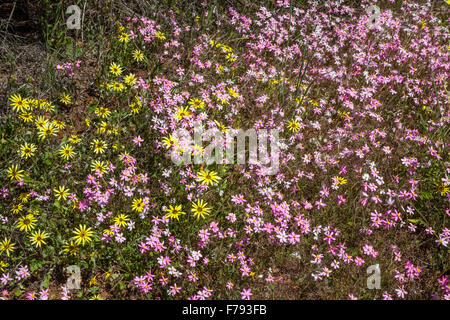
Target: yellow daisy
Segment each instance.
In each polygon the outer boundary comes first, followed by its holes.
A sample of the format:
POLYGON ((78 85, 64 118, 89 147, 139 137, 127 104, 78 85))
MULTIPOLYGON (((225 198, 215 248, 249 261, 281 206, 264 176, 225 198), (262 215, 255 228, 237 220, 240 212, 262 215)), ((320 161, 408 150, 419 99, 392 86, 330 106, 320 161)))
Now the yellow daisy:
POLYGON ((69 194, 70 190, 67 188, 66 190, 65 186, 59 186, 59 187, 54 189, 55 196, 57 200, 62 200, 60 199, 66 200, 69 194))
POLYGON ((122 68, 118 65, 116 63, 112 63, 109 68, 110 72, 115 75, 116 75, 116 76, 121 74, 122 72, 122 68))
POLYGON ((19 181, 22 180, 23 174, 24 171, 19 169, 17 165, 12 165, 7 171, 7 175, 10 179, 11 180, 15 180, 19 181))
POLYGON ((1 253, 6 252, 7 256, 9 256, 11 252, 15 250, 15 243, 11 243, 11 239, 9 239, 5 237, 3 241, 0 242, 0 254, 3 254, 1 253))
POLYGON ((121 214, 119 215, 113 219, 114 222, 117 226, 121 227, 123 227, 127 224, 125 223, 130 220, 127 215, 121 214))
POLYGON ((191 212, 199 219, 200 217, 204 219, 206 215, 208 215, 211 210, 208 206, 207 208, 207 203, 203 202, 202 198, 197 201, 197 203, 193 203, 192 206, 191 212))
POLYGON ((170 204, 168 208, 166 207, 165 209, 166 213, 166 217, 172 219, 179 219, 180 214, 184 215, 186 213, 182 211, 182 206, 180 205, 178 205, 174 207, 171 205, 170 204))
POLYGON ((73 233, 76 235, 72 238, 74 239, 76 244, 80 244, 84 245, 86 242, 88 243, 92 241, 92 237, 94 233, 91 230, 91 228, 86 228, 86 226, 84 225, 80 225, 80 226, 73 231, 73 233))
POLYGON ((8 99, 12 102, 11 105, 12 106, 14 111, 18 111, 22 112, 29 109, 29 101, 27 98, 23 99, 20 94, 16 94, 12 96, 8 99))
POLYGON ((136 78, 134 74, 131 73, 129 74, 128 75, 124 77, 124 81, 126 84, 131 86, 135 84, 136 82, 136 78))
POLYGON ((66 105, 70 104, 71 102, 71 96, 67 94, 63 94, 61 98, 60 97, 60 102, 66 105))
POLYGON ((19 152, 21 157, 26 159, 31 157, 35 154, 36 148, 36 147, 33 143, 29 144, 26 142, 22 145, 21 146, 19 152))
POLYGON ((299 124, 298 120, 294 119, 288 122, 288 126, 287 126, 290 131, 294 132, 294 133, 298 131, 300 127, 300 122, 299 124))
POLYGON ((132 210, 139 212, 139 213, 143 211, 145 206, 145 204, 142 199, 138 198, 139 199, 134 199, 132 203, 132 210))
POLYGON ((78 244, 77 244, 72 241, 70 241, 63 245, 63 252, 68 254, 71 255, 76 256, 79 251, 80 248, 79 248, 78 244))
POLYGON ((66 160, 67 161, 75 156, 73 155, 75 154, 72 146, 68 144, 66 144, 60 148, 59 152, 62 158, 66 160))
POLYGON ((133 58, 137 61, 143 61, 144 59, 144 54, 139 50, 135 50, 133 53, 133 58))
POLYGON ((17 223, 17 227, 20 231, 24 231, 27 232, 35 228, 36 219, 33 214, 29 214, 25 216, 19 218, 17 223))
POLYGON ((218 173, 214 171, 202 170, 197 174, 197 181, 201 182, 203 184, 207 185, 211 185, 221 179, 217 174, 218 173))
POLYGON ((45 232, 41 232, 41 230, 38 230, 31 234, 30 239, 33 245, 34 245, 37 247, 41 247, 42 244, 48 244, 44 241, 49 237, 49 234, 44 231, 45 232))
POLYGON ((94 139, 92 143, 92 145, 96 154, 100 154, 104 153, 105 149, 106 149, 107 145, 104 141, 96 139, 94 139))

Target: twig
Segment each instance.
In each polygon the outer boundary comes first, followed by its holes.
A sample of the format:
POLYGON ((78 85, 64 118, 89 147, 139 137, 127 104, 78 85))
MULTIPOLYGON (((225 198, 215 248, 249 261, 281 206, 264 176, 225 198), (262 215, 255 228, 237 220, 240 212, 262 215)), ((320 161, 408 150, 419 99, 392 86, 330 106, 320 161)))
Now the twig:
POLYGON ((87 2, 87 1, 84 2, 83 11, 81 25, 81 33, 82 43, 84 43, 84 35, 83 37, 84 31, 83 33, 84 29, 84 24, 85 10, 87 2))
POLYGON ((2 42, 2 46, 3 46, 6 39, 6 37, 8 33, 9 32, 7 32, 10 21, 15 10, 16 2, 18 1, 14 1, 13 7, 9 17, 6 23, 5 31, 5 35, 2 42))

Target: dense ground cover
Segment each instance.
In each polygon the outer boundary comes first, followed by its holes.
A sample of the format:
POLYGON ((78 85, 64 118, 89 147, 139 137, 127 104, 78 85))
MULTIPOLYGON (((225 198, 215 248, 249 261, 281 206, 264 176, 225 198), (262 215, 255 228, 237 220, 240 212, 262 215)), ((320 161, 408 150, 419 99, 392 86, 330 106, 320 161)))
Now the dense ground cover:
MULTIPOLYGON (((78 54, 77 43, 73 42, 69 55, 53 55, 58 60, 42 79, 51 82, 50 90, 39 80, 9 86, 8 107, 1 120, 0 259, 0 295, 6 299, 357 299, 450 299, 449 267, 450 165, 448 154, 449 113, 447 81, 449 74, 447 1, 379 1, 380 14, 374 26, 365 9, 375 1, 303 1, 297 5, 286 0, 248 6, 229 6, 224 3, 199 3, 200 10, 190 19, 176 4, 169 10, 157 10, 146 16, 131 16, 114 22, 113 35, 82 40, 83 54, 78 54), (239 129, 278 130, 279 170, 271 175, 260 165, 226 163, 174 164, 170 155, 187 151, 201 155, 206 145, 189 145, 173 132, 181 128, 193 132, 196 123, 224 133, 239 129), (81 269, 81 288, 72 290, 66 274, 70 265, 81 269), (372 272, 378 264, 380 288, 370 287, 372 272), (107 50, 95 50, 100 40, 107 50)), ((225 139, 214 142, 225 147, 225 139)))

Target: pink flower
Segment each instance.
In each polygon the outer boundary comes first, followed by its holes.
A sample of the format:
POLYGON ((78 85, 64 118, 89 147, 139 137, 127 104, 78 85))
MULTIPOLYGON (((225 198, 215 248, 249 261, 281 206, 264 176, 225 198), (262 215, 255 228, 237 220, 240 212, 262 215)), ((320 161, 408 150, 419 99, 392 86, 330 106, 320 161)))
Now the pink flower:
POLYGON ((142 142, 145 141, 139 136, 135 137, 133 140, 134 144, 135 144, 140 147, 142 142))
POLYGON ((252 295, 251 289, 243 289, 241 292, 241 298, 244 300, 250 300, 250 298, 252 295))
POLYGON ((170 286, 169 294, 170 293, 172 295, 176 295, 181 289, 181 287, 178 287, 177 284, 172 285, 174 286, 170 286))

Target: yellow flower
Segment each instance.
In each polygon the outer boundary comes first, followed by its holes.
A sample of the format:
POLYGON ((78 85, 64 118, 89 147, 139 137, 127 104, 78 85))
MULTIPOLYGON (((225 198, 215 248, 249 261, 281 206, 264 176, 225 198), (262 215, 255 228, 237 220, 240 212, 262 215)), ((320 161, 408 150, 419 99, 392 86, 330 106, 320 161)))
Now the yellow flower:
POLYGON ((194 155, 194 156, 203 155, 204 153, 204 149, 203 147, 196 144, 195 143, 192 147, 192 151, 194 155))
POLYGON ((137 61, 143 61, 144 59, 144 54, 139 50, 135 50, 133 53, 133 58, 137 61))
POLYGON ((19 115, 21 116, 19 116, 25 123, 32 122, 34 117, 32 113, 30 112, 25 112, 19 115))
POLYGON ((174 207, 171 205, 169 205, 169 208, 165 208, 166 213, 166 217, 172 219, 177 219, 178 221, 180 213, 181 214, 183 215, 186 213, 181 211, 182 210, 182 206, 180 205, 178 205, 174 207))
POLYGON ((66 125, 63 121, 57 120, 53 120, 52 122, 55 127, 59 129, 64 129, 66 125))
POLYGON ((288 122, 288 129, 293 132, 297 132, 299 130, 300 126, 299 122, 295 119, 294 119, 288 122))
POLYGON ((450 193, 450 187, 446 186, 445 184, 441 183, 442 184, 437 184, 438 192, 440 192, 441 196, 444 196, 450 193))
POLYGON ((228 53, 225 58, 227 61, 232 62, 236 61, 236 56, 232 53, 228 53))
POLYGON ((169 133, 169 137, 164 137, 162 140, 162 142, 167 149, 168 149, 172 146, 177 146, 178 144, 178 143, 177 139, 170 134, 169 133))
POLYGON ((74 153, 73 148, 72 146, 67 144, 68 145, 65 145, 59 150, 60 154, 63 159, 68 160, 74 157, 74 153))
POLYGON ((19 218, 17 223, 17 227, 20 231, 24 231, 27 232, 33 229, 34 229, 36 220, 34 216, 35 215, 29 214, 25 216, 19 218))
POLYGON ((66 105, 70 104, 71 102, 71 96, 67 94, 62 94, 64 95, 60 98, 60 102, 66 105))
POLYGON ((57 127, 56 129, 53 123, 46 123, 44 124, 43 124, 42 128, 39 128, 38 136, 42 139, 44 139, 50 136, 56 135, 56 134, 58 131, 57 127))
POLYGON ((180 107, 177 112, 176 111, 175 118, 178 120, 180 120, 185 117, 189 117, 193 115, 189 112, 189 111, 187 107, 180 107))
POLYGON ((21 193, 19 196, 19 200, 23 202, 21 203, 27 203, 30 196, 30 194, 28 193, 21 193))
POLYGON ((70 190, 67 187, 67 189, 63 186, 59 186, 57 190, 56 188, 52 191, 54 191, 56 199, 59 200, 63 199, 66 200, 70 190))
POLYGON ((62 252, 63 251, 65 253, 75 256, 76 256, 77 252, 78 254, 79 249, 78 245, 72 241, 68 242, 69 243, 64 244, 62 252))
POLYGON ((115 91, 118 91, 119 92, 124 90, 125 88, 123 84, 118 82, 114 82, 111 86, 111 89, 115 91))
POLYGON ((17 165, 12 165, 7 171, 7 175, 10 179, 11 180, 15 180, 19 181, 22 180, 24 170, 19 170, 19 169, 17 165))
POLYGON ((27 98, 23 99, 20 94, 16 94, 12 96, 8 99, 12 102, 11 105, 12 106, 14 111, 18 111, 22 112, 29 109, 29 101, 27 98))
POLYGON ((79 202, 80 201, 76 200, 72 202, 72 207, 73 209, 77 209, 79 206, 79 202))
POLYGON ((127 215, 121 214, 119 215, 113 219, 114 222, 117 226, 122 227, 126 225, 126 222, 130 220, 127 215))
POLYGON ((49 102, 45 99, 37 99, 36 102, 37 106, 41 109, 44 109, 49 102))
POLYGON ((219 129, 224 132, 228 131, 227 130, 226 126, 222 125, 222 124, 215 120, 214 121, 218 128, 219 129))
POLYGON ((92 241, 93 231, 92 233, 91 228, 86 228, 86 226, 84 225, 80 225, 79 228, 76 229, 72 232, 76 235, 72 238, 75 240, 76 244, 80 244, 80 242, 83 246, 86 242, 88 243, 92 241))
POLYGON ((26 159, 33 156, 34 155, 36 150, 36 146, 33 144, 28 144, 26 141, 20 148, 20 155, 22 158, 26 158, 26 159))
POLYGON ((194 107, 196 109, 203 109, 205 107, 205 103, 201 100, 196 98, 197 99, 190 99, 188 103, 189 105, 194 107))
POLYGON ((40 229, 39 230, 34 232, 30 237, 30 239, 33 245, 34 245, 37 247, 41 247, 42 244, 48 244, 44 241, 50 236, 45 231, 43 232, 42 233, 40 229))
POLYGON ((206 171, 200 170, 202 171, 198 172, 197 181, 201 182, 203 184, 207 185, 211 185, 221 179, 217 174, 217 172, 213 171, 211 171, 211 172, 207 170, 206 171))
POLYGON ((4 251, 9 256, 11 252, 15 250, 15 243, 11 243, 11 239, 9 239, 5 237, 3 241, 0 242, 0 253, 1 255, 4 251))
POLYGON ((138 114, 142 107, 142 104, 138 96, 135 96, 136 103, 131 103, 129 106, 131 110, 132 114, 138 114))
POLYGON ((50 104, 46 104, 44 108, 45 111, 49 113, 54 111, 55 107, 54 105, 50 104))
POLYGON ((92 145, 96 154, 100 153, 100 154, 104 153, 105 149, 107 146, 107 145, 104 141, 96 139, 94 139, 92 143, 92 145))
POLYGON ((165 40, 166 38, 164 34, 165 33, 160 32, 162 31, 157 31, 156 33, 156 37, 161 40, 165 40))
POLYGON ((70 139, 68 140, 72 143, 75 143, 76 144, 80 142, 82 140, 76 135, 72 135, 70 139))
POLYGON ((98 282, 95 276, 91 278, 89 282, 89 286, 92 286, 97 284, 98 282))
POLYGON ((42 129, 44 126, 44 125, 48 123, 48 120, 46 119, 42 116, 38 116, 37 118, 36 116, 35 124, 38 129, 42 129))
POLYGON ((143 211, 145 206, 145 204, 142 199, 138 198, 140 199, 134 199, 132 203, 132 209, 135 211, 139 212, 139 213, 143 211))
POLYGON ((13 212, 13 214, 17 214, 23 210, 23 206, 20 202, 19 204, 13 205, 12 210, 11 208, 11 212, 13 212))
POLYGON ((103 161, 100 161, 94 160, 91 165, 91 167, 92 171, 96 172, 97 171, 104 173, 106 171, 107 165, 108 164, 103 161))
POLYGON ((335 176, 335 182, 336 180, 335 184, 338 185, 343 185, 347 183, 347 180, 344 178, 337 176, 335 176))
MULTIPOLYGON (((101 133, 106 132, 108 126, 107 122, 103 121, 98 125, 97 132, 97 133, 101 133)), ((110 131, 109 129, 108 131, 110 131)))
POLYGON ((129 105, 132 114, 136 114, 139 113, 139 112, 141 108, 141 106, 137 105, 134 103, 133 103, 129 105))
POLYGON ((0 271, 3 272, 4 272, 5 268, 8 267, 8 264, 3 261, 0 260, 0 271))
POLYGON ((192 208, 191 211, 197 218, 198 220, 201 216, 204 219, 206 215, 208 215, 211 210, 208 206, 207 208, 207 203, 204 203, 202 199, 199 199, 197 202, 192 204, 192 208))
POLYGON ((222 50, 225 52, 233 52, 233 50, 230 46, 226 45, 222 45, 222 50))
POLYGON ((119 156, 122 162, 125 163, 125 162, 130 156, 131 155, 127 152, 124 152, 119 155, 121 156, 119 156))
POLYGON ((118 74, 119 76, 122 72, 122 68, 118 65, 114 63, 112 63, 109 68, 111 73, 117 76, 118 74))
POLYGON ((216 71, 220 74, 223 72, 224 68, 222 65, 218 64, 216 66, 216 71))
POLYGON ((131 73, 129 74, 128 75, 124 77, 124 82, 128 85, 134 85, 136 83, 136 79, 134 74, 131 73))
POLYGON ((236 91, 236 90, 232 88, 228 88, 228 91, 230 95, 234 98, 240 97, 239 96, 239 95, 236 91))
POLYGON ((142 104, 140 98, 137 96, 135 96, 136 103, 140 106, 142 107, 142 104))
POLYGON ((129 35, 126 33, 121 33, 121 35, 119 37, 119 41, 121 42, 128 43, 130 39, 129 40, 129 35))

